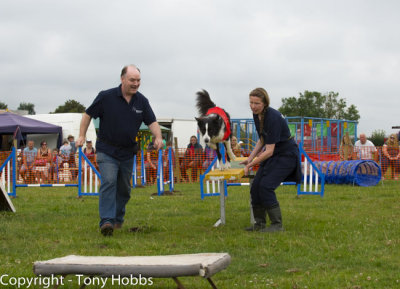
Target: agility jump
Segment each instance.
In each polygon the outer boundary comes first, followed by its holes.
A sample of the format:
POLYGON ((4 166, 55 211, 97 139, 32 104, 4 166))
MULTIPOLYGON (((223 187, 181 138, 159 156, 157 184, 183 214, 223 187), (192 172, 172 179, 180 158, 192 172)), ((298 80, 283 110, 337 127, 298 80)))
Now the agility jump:
MULTIPOLYGON (((20 187, 73 187, 78 189, 78 197, 87 196, 96 196, 98 195, 101 178, 101 174, 83 152, 80 147, 78 151, 78 164, 77 183, 67 183, 72 180, 71 172, 68 169, 60 168, 57 175, 57 183, 49 184, 24 184, 18 183, 17 170, 17 156, 15 148, 13 148, 10 154, 0 166, 0 182, 4 185, 4 190, 10 197, 17 197, 16 190, 20 187)), ((163 154, 161 150, 158 153, 157 178, 157 185, 158 195, 163 195, 168 184, 170 193, 174 190, 174 178, 173 169, 172 148, 169 148, 166 163, 169 171, 168 180, 164 181, 165 172, 162 158, 163 154)), ((135 188, 138 184, 137 180, 140 180, 142 185, 146 185, 146 169, 144 163, 143 152, 142 150, 141 165, 140 170, 138 170, 137 159, 136 154, 134 158, 132 180, 132 187, 135 188)))

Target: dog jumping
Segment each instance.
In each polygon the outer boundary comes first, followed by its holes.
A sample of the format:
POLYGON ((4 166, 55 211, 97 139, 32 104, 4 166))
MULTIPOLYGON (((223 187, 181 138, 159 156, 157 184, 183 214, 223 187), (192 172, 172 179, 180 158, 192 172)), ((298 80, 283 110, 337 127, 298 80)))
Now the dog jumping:
POLYGON ((236 159, 231 147, 231 139, 232 135, 231 128, 230 116, 224 109, 217 107, 210 97, 206 89, 201 91, 197 92, 197 101, 196 106, 200 116, 195 118, 197 122, 201 136, 206 144, 208 145, 217 152, 218 162, 217 166, 220 170, 224 170, 230 168, 230 161, 236 159), (222 161, 222 156, 219 147, 219 142, 224 144, 227 155, 225 165, 222 161))

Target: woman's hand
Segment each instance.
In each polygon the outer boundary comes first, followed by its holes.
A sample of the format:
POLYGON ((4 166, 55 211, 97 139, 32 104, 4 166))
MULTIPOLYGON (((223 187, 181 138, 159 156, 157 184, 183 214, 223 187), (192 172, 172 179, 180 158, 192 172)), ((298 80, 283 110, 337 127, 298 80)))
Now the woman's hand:
POLYGON ((247 176, 249 175, 250 167, 248 163, 244 168, 244 175, 247 176))
POLYGON ((248 158, 244 161, 240 162, 241 165, 245 165, 244 170, 244 175, 246 176, 248 175, 250 170, 254 165, 253 163, 253 165, 251 164, 253 159, 249 157, 250 158, 248 158))
POLYGON ((247 159, 239 163, 239 164, 244 165, 245 165, 245 166, 251 162, 251 159, 250 161, 248 157, 247 159))

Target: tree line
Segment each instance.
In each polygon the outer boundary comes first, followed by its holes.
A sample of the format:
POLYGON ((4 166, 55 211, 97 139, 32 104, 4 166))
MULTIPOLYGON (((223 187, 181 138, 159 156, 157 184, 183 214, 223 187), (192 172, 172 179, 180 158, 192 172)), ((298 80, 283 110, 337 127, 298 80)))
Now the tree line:
MULTIPOLYGON (((51 113, 67 113, 72 112, 77 113, 81 113, 85 112, 86 109, 84 105, 75 100, 67 100, 64 104, 57 107, 54 112, 48 112, 51 113)), ((18 107, 17 110, 27 110, 29 115, 34 115, 36 114, 35 109, 35 105, 32 103, 21 102, 18 107)), ((8 105, 2 102, 0 102, 0 109, 8 109, 8 105)))
MULTIPOLYGON (((299 97, 294 97, 282 98, 282 106, 278 109, 284 116, 288 117, 292 116, 324 118, 333 119, 340 119, 358 121, 360 117, 359 111, 355 105, 346 106, 348 105, 345 99, 339 97, 339 93, 335 92, 330 92, 323 94, 319 92, 306 90, 304 93, 299 93, 299 97)), ((53 113, 84 112, 86 108, 82 104, 75 100, 67 100, 64 104, 57 107, 53 113)), ((29 103, 21 102, 17 110, 27 110, 29 114, 35 114, 34 103, 29 103)), ((8 108, 6 104, 0 101, 0 109, 6 109, 8 108)))
POLYGON ((288 117, 292 116, 311 117, 331 119, 337 119, 357 121, 360 119, 360 115, 356 106, 354 105, 347 106, 347 103, 345 99, 339 97, 339 93, 334 92, 330 92, 323 94, 319 92, 306 90, 304 93, 300 93, 298 98, 294 97, 282 98, 282 106, 278 109, 284 116, 288 117))
MULTIPOLYGON (((323 94, 319 92, 306 90, 297 97, 282 98, 282 104, 278 109, 284 116, 288 117, 293 116, 322 118, 333 119, 340 119, 356 121, 360 120, 360 115, 356 106, 354 105, 347 106, 347 103, 345 99, 339 97, 339 93, 335 92, 330 92, 323 94)), ((64 104, 57 107, 52 113, 64 113, 73 112, 82 113, 86 110, 85 106, 75 100, 67 100, 64 104)), ((36 114, 35 109, 35 105, 32 103, 21 102, 17 110, 27 110, 30 115, 36 114)), ((377 143, 382 144, 386 133, 382 130, 377 130, 372 133, 371 138, 377 143)), ((8 109, 8 105, 0 101, 0 109, 8 109)))

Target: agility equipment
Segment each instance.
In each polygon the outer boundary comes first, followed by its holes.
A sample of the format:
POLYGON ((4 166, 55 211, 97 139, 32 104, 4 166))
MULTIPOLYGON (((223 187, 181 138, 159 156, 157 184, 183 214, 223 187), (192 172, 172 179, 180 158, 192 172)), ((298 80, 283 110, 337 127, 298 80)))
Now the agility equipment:
MULTIPOLYGON (((71 168, 68 167, 68 163, 65 163, 63 167, 57 167, 55 183, 49 184, 42 183, 30 184, 23 183, 22 180, 17 178, 17 156, 15 147, 9 153, 2 164, 0 164, 0 181, 3 185, 3 191, 9 196, 16 197, 16 191, 18 187, 74 187, 78 189, 78 197, 87 196, 98 196, 101 182, 101 174, 83 152, 79 146, 77 155, 78 163, 77 168, 73 168, 77 171, 76 181, 72 179, 71 168)), ((169 191, 173 193, 174 187, 174 180, 173 167, 172 150, 170 147, 167 152, 167 156, 164 160, 162 150, 158 151, 157 183, 158 195, 164 194, 165 190, 165 185, 169 184, 169 191), (168 181, 165 176, 168 172, 168 181)), ((132 186, 134 189, 137 185, 137 180, 140 179, 142 185, 146 184, 146 169, 144 163, 143 151, 142 151, 140 174, 138 176, 137 167, 137 159, 136 154, 134 157, 132 179, 132 186)), ((42 167, 47 169, 47 167, 42 167)))
MULTIPOLYGON (((200 253, 198 254, 164 255, 165 256, 128 256, 124 257, 104 256, 79 256, 71 255, 44 261, 40 261, 34 262, 33 269, 34 274, 38 276, 56 276, 60 275, 64 277, 68 275, 83 276, 90 276, 87 278, 95 278, 99 276, 105 279, 110 285, 140 285, 138 284, 131 284, 130 281, 137 282, 139 277, 144 282, 153 282, 152 278, 172 278, 180 289, 185 289, 184 285, 178 280, 178 277, 191 276, 200 276, 204 278, 208 281, 212 288, 216 289, 217 287, 211 279, 212 276, 228 267, 231 261, 230 255, 226 253, 200 253), (120 282, 124 279, 124 283, 120 282)), ((59 284, 55 284, 54 288, 58 288, 59 284)), ((80 284, 83 289, 85 285, 80 284)), ((153 285, 151 284, 140 284, 143 285, 153 285)))
POLYGON ((16 179, 15 174, 16 176, 16 166, 14 165, 16 162, 16 151, 14 147, 11 152, 2 164, 0 164, 0 172, 1 178, 0 182, 2 185, 2 192, 4 193, 8 196, 16 197, 15 188, 14 190, 13 184, 15 184, 16 179))
POLYGON ((220 170, 216 170, 208 172, 203 178, 207 181, 216 181, 218 186, 221 190, 223 187, 223 193, 217 193, 220 197, 220 219, 214 224, 214 228, 220 225, 224 225, 226 221, 225 212, 225 196, 227 196, 227 191, 226 180, 235 180, 233 181, 240 180, 244 175, 244 168, 233 168, 235 169, 230 169, 222 171, 220 170))
MULTIPOLYGON (((0 170, 3 184, 6 192, 9 196, 16 197, 16 189, 19 187, 73 187, 78 188, 78 196, 87 195, 97 195, 99 191, 95 192, 84 192, 87 188, 87 177, 82 183, 82 179, 83 173, 86 177, 88 173, 91 177, 92 176, 96 175, 98 179, 94 178, 96 183, 100 182, 101 178, 99 173, 83 153, 80 147, 79 150, 79 157, 78 174, 77 178, 79 183, 62 183, 71 180, 69 176, 64 178, 64 174, 63 169, 60 169, 56 183, 50 184, 45 184, 41 183, 37 184, 21 184, 17 179, 17 170, 16 172, 17 164, 16 150, 13 146, 11 153, 6 159, 3 164, 0 165, 0 170), (83 165, 85 161, 85 168, 88 168, 90 170, 83 170, 83 165)), ((89 183, 95 186, 94 182, 92 182, 92 178, 90 178, 89 183)), ((100 185, 96 185, 97 188, 100 185)))
MULTIPOLYGON (((220 186, 219 188, 220 183, 214 180, 205 180, 205 176, 210 172, 213 171, 218 158, 216 157, 215 157, 203 174, 200 175, 200 195, 202 200, 207 196, 219 196, 219 193, 221 190, 220 186), (210 183, 212 186, 212 193, 210 193, 210 183), (207 192, 205 192, 204 184, 206 184, 206 186, 207 192), (218 186, 217 188, 215 187, 218 186)), ((226 184, 226 182, 223 182, 224 187, 226 184)))
MULTIPOLYGON (((238 181, 244 177, 244 168, 233 168, 221 171, 217 169, 208 171, 200 177, 201 195, 202 199, 207 196, 220 196, 220 217, 214 225, 215 228, 226 223, 225 204, 225 200, 228 195, 228 188, 230 184, 234 186, 245 185, 251 186, 251 181, 250 183, 227 183, 227 181, 238 181), (207 185, 208 182, 212 182, 214 187, 218 188, 219 192, 205 193, 201 190, 204 189, 204 181, 207 185)), ((300 185, 298 185, 298 195, 305 194, 319 195, 323 196, 323 185, 321 191, 307 191, 307 182, 304 190, 301 190, 300 185)), ((251 199, 250 202, 250 220, 251 224, 255 223, 253 212, 251 205, 251 199)), ((296 183, 292 182, 285 182, 280 185, 296 185, 296 183)), ((315 176, 314 169, 310 169, 315 176)), ((320 188, 317 183, 315 188, 320 188)), ((304 179, 308 181, 308 178, 304 179)), ((312 176, 310 180, 312 180, 312 176)))
MULTIPOLYGON (((231 169, 225 170, 214 169, 214 165, 217 160, 217 156, 207 169, 204 174, 200 176, 200 182, 201 200, 206 196, 220 196, 220 217, 214 225, 214 227, 218 227, 220 225, 224 225, 226 221, 225 208, 225 199, 228 195, 228 186, 231 185, 237 186, 244 185, 252 186, 251 185, 254 173, 252 170, 250 173, 250 183, 229 183, 226 181, 237 181, 244 177, 244 167, 239 164, 247 159, 242 157, 238 157, 233 161, 231 163, 231 169), (211 194, 209 191, 209 186, 212 182, 213 191, 211 194), (204 193, 204 183, 208 184, 207 185, 207 193, 204 193), (216 193, 216 187, 219 190, 216 193)), ((226 161, 225 156, 225 152, 223 144, 219 144, 223 163, 226 161)), ((253 211, 251 204, 251 198, 250 201, 250 220, 251 224, 255 223, 253 211)))
POLYGON ((368 186, 374 186, 378 184, 381 179, 382 174, 381 172, 381 168, 375 161, 371 160, 356 160, 352 161, 320 161, 322 162, 315 161, 314 163, 317 168, 325 174, 325 182, 331 184, 350 184, 367 187, 368 186))
POLYGON ((170 147, 169 146, 166 160, 163 159, 163 154, 161 149, 159 152, 158 158, 157 173, 157 185, 158 195, 160 196, 164 194, 165 192, 165 185, 169 185, 169 191, 171 194, 174 190, 174 178, 173 159, 172 148, 170 147), (165 173, 166 173, 164 168, 168 168, 168 174, 167 176, 168 180, 164 182, 165 177, 165 173), (165 166, 164 164, 165 161, 165 166))
MULTIPOLYGON (((233 168, 221 171, 217 169, 212 170, 216 160, 215 158, 203 175, 200 176, 200 187, 201 199, 210 196, 220 196, 220 217, 214 225, 214 227, 225 224, 226 220, 225 209, 225 198, 228 196, 227 189, 229 185, 236 186, 247 185, 251 186, 251 183, 229 183, 226 181, 239 181, 244 175, 244 168, 233 168), (213 191, 211 194, 207 189, 207 193, 204 192, 204 183, 206 183, 208 189, 210 181, 213 187, 213 191), (216 192, 216 188, 218 188, 218 192, 216 192)), ((298 196, 303 195, 319 195, 322 197, 324 193, 325 175, 318 169, 304 150, 301 144, 299 145, 300 160, 305 160, 302 162, 303 174, 303 183, 297 185, 297 194, 298 196)), ((251 204, 251 199, 250 201, 250 222, 254 225, 255 221, 251 204)), ((237 158, 236 162, 231 162, 232 166, 236 166, 238 162, 244 161, 247 158, 237 158)), ((294 182, 284 182, 280 185, 296 185, 294 182)), ((221 156, 225 156, 223 152, 221 156)), ((223 160, 225 162, 224 157, 223 160)))
POLYGON ((141 185, 144 186, 146 185, 146 170, 144 156, 144 152, 142 149, 140 156, 140 175, 138 174, 137 165, 137 155, 134 155, 134 159, 132 175, 132 187, 134 188, 138 185, 137 180, 140 180, 141 185))
POLYGON ((320 195, 322 198, 324 194, 325 182, 325 174, 318 168, 305 151, 301 143, 300 143, 299 147, 299 151, 302 170, 302 184, 298 184, 297 189, 297 196, 304 195, 320 195))
MULTIPOLYGON (((249 186, 250 183, 227 182, 227 181, 240 180, 237 174, 230 177, 230 171, 224 172, 226 171, 213 170, 216 159, 215 159, 200 178, 200 193, 201 199, 211 196, 219 196, 222 189, 224 193, 227 197, 227 187, 232 186, 249 186), (215 182, 218 180, 218 176, 223 177, 224 182, 215 182), (212 192, 210 192, 210 180, 212 187, 212 192), (212 178, 206 176, 211 173, 212 178)), ((304 150, 303 146, 300 144, 299 146, 300 160, 303 160, 301 164, 303 173, 302 184, 297 184, 297 195, 319 195, 322 197, 324 193, 325 176, 321 170, 316 166, 308 155, 304 150)), ((237 166, 237 163, 245 160, 247 158, 237 158, 235 162, 231 162, 232 166, 237 166)), ((296 185, 296 182, 282 182, 281 185, 296 185)))
POLYGON ((78 168, 79 166, 78 175, 78 197, 85 196, 96 196, 99 194, 99 190, 101 181, 101 177, 100 172, 96 169, 94 165, 87 157, 82 151, 81 147, 79 147, 79 161, 78 168))
POLYGON ((15 213, 16 211, 16 210, 10 198, 9 197, 8 193, 7 193, 3 184, 1 180, 0 182, 0 211, 10 211, 15 213))

